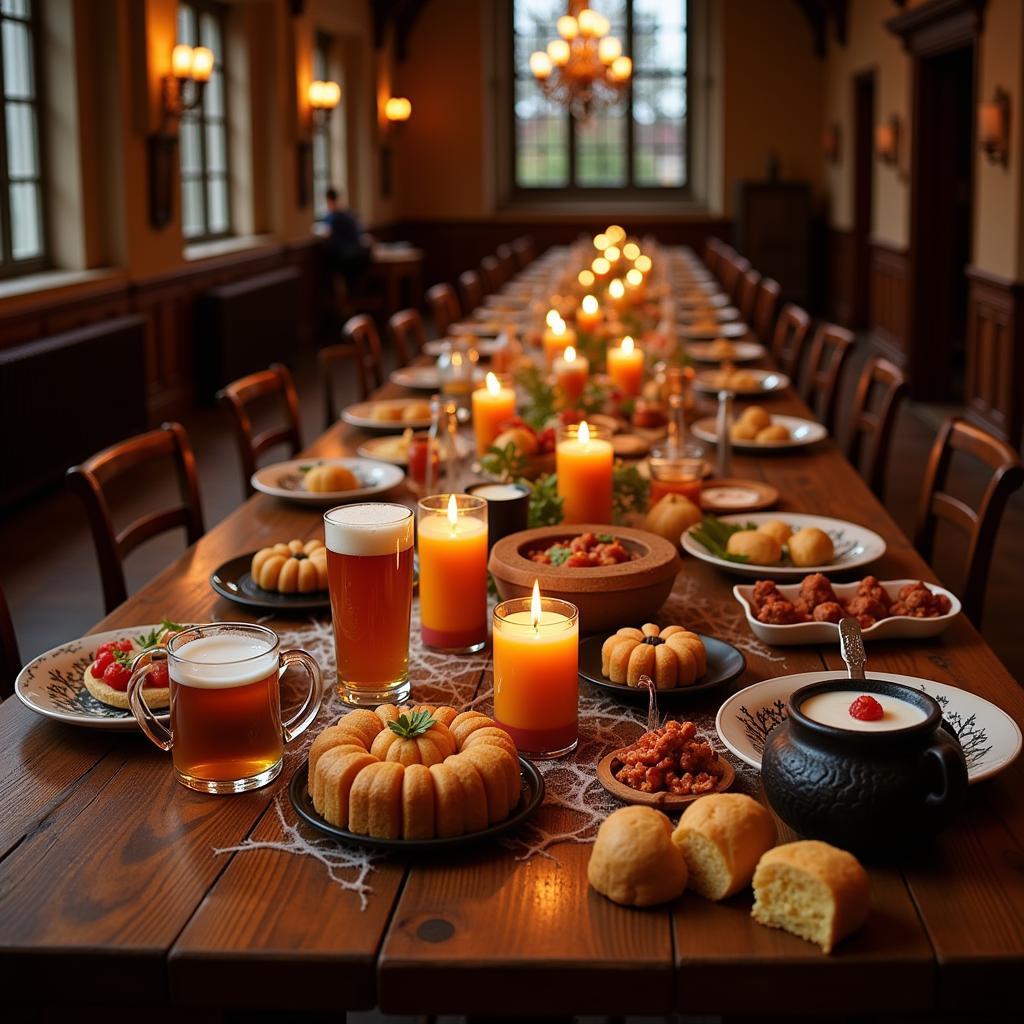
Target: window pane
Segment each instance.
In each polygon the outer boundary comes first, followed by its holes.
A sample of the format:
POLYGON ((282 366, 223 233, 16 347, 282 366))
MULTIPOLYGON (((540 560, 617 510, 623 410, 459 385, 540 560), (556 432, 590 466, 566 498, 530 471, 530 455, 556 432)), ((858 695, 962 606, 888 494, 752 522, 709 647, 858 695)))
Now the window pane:
POLYGON ((28 25, 17 21, 4 20, 2 30, 4 74, 4 90, 7 98, 30 98, 34 95, 31 36, 28 25))
POLYGON ((526 76, 539 89, 529 71, 528 65, 530 54, 536 51, 545 49, 549 41, 557 35, 555 25, 558 17, 566 13, 566 4, 557 0, 516 0, 514 7, 514 67, 517 75, 526 76))
POLYGON ((678 187, 686 184, 685 147, 686 133, 686 96, 685 79, 680 76, 652 79, 637 77, 633 84, 635 181, 638 185, 658 187, 678 187))
POLYGON ((12 223, 12 252, 14 260, 29 259, 42 255, 42 232, 41 228, 38 185, 34 183, 10 184, 11 219, 12 223))
POLYGON ((576 172, 577 184, 588 187, 619 187, 626 184, 626 112, 623 104, 618 104, 584 122, 576 121, 576 172))
POLYGON ((634 66, 639 73, 653 70, 679 72, 685 69, 686 59, 686 5, 684 0, 634 0, 634 17, 633 58, 634 66))
POLYGON ((215 69, 204 90, 202 104, 205 115, 209 117, 223 117, 225 113, 223 95, 224 85, 223 72, 215 69))
POLYGON ((0 0, 0 12, 18 17, 27 18, 31 15, 31 7, 30 0, 0 0))
POLYGON ((219 19, 208 13, 203 13, 200 17, 200 45, 207 47, 213 51, 215 62, 220 66, 223 62, 224 56, 221 37, 219 19))
POLYGON ((223 176, 209 179, 207 188, 208 208, 208 220, 207 231, 211 234, 225 233, 229 226, 228 199, 227 181, 223 176))
POLYGON ((200 126, 193 117, 184 117, 181 122, 179 138, 181 154, 181 167, 182 173, 196 173, 201 171, 200 126))
POLYGON ((190 7, 179 5, 177 15, 177 41, 191 46, 198 45, 195 14, 190 7))
POLYGON ((8 172, 11 177, 35 177, 39 174, 38 156, 36 148, 35 108, 25 103, 7 103, 6 109, 7 151, 8 172))
POLYGON ((210 173, 215 172, 222 173, 227 171, 226 156, 226 133, 224 123, 207 123, 206 128, 206 171, 210 173))
POLYGON ((546 99, 534 81, 521 81, 516 82, 515 127, 516 155, 516 182, 522 187, 561 187, 568 184, 568 116, 564 109, 546 99))
POLYGON ((198 180, 184 180, 182 184, 182 209, 183 233, 186 238, 196 237, 204 233, 202 198, 202 183, 198 180))

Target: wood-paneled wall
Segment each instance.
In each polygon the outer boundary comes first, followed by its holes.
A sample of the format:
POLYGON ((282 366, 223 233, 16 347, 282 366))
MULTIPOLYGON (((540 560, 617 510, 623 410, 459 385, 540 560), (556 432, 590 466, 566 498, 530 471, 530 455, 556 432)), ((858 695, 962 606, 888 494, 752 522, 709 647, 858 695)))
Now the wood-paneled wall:
POLYGON ((871 332, 874 345, 881 353, 901 366, 909 366, 910 354, 908 350, 908 267, 906 251, 878 242, 871 242, 870 286, 871 332))
POLYGON ((970 267, 967 271, 968 283, 967 344, 968 356, 966 389, 969 415, 972 420, 1017 447, 1021 445, 1024 422, 1024 281, 1014 281, 970 267))
POLYGON ((827 287, 828 291, 827 306, 831 318, 840 324, 850 325, 854 314, 854 254, 853 235, 849 231, 829 226, 827 237, 827 264, 828 270, 827 287))
POLYGON ((207 260, 161 275, 139 280, 123 280, 55 302, 52 298, 42 298, 38 303, 22 304, 7 314, 0 313, 0 348, 8 348, 55 333, 129 313, 140 313, 146 320, 146 372, 147 406, 152 423, 178 414, 195 404, 194 341, 194 309, 197 299, 212 288, 281 267, 297 266, 302 273, 302 301, 293 336, 282 339, 281 358, 287 361, 290 349, 308 346, 318 325, 320 310, 318 239, 285 245, 274 244, 207 260))

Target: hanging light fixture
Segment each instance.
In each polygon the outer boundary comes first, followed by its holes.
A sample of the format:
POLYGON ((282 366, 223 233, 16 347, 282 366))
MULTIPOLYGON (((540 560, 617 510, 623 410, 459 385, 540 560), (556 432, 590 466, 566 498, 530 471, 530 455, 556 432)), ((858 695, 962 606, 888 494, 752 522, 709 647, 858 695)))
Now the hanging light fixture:
POLYGON ((597 111, 613 104, 618 100, 629 83, 632 73, 632 59, 623 55, 621 40, 609 34, 610 26, 608 19, 579 0, 571 0, 568 13, 558 19, 556 27, 560 37, 550 41, 545 51, 537 51, 530 55, 529 67, 548 98, 564 106, 579 120, 586 120, 597 111))

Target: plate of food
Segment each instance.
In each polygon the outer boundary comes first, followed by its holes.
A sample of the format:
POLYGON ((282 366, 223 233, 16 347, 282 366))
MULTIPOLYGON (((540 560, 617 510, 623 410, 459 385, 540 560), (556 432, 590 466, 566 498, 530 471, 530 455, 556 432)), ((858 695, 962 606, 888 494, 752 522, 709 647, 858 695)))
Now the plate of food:
POLYGON ((695 390, 707 393, 716 393, 721 390, 726 389, 741 395, 769 395, 780 392, 789 387, 791 381, 787 375, 773 370, 746 368, 737 368, 724 362, 719 369, 698 372, 693 379, 693 386, 695 390))
POLYGON ((684 324, 677 327, 677 335, 684 339, 724 339, 741 338, 750 332, 747 325, 740 321, 722 322, 710 321, 704 322, 695 322, 688 325, 684 324))
POLYGON ((834 643, 839 637, 839 619, 849 616, 857 619, 865 639, 909 638, 922 639, 937 635, 949 626, 961 610, 960 602, 952 592, 935 584, 907 579, 879 581, 874 575, 855 582, 833 583, 821 574, 810 574, 799 583, 777 585, 771 580, 759 580, 755 585, 734 585, 733 594, 743 609, 752 632, 763 642, 777 646, 797 644, 834 643))
MULTIPOLYGON (((423 349, 424 354, 435 358, 453 351, 461 347, 466 347, 464 342, 460 344, 458 339, 451 337, 428 340, 423 349)), ((502 347, 496 339, 485 338, 474 342, 469 347, 475 349, 479 356, 485 359, 492 358, 496 352, 502 347)))
POLYGON ((383 399, 381 400, 356 403, 347 407, 342 414, 342 418, 346 423, 361 428, 382 431, 401 431, 409 427, 416 429, 427 429, 431 424, 430 402, 422 399, 383 399))
POLYGON ((694 722, 670 720, 658 728, 646 732, 633 744, 610 752, 598 763, 597 776, 605 790, 626 803, 646 805, 665 810, 679 809, 707 794, 726 791, 732 784, 736 776, 732 765, 718 754, 709 742, 697 733, 697 727, 694 722))
POLYGON ((289 786, 290 799, 299 815, 320 831, 353 843, 388 849, 429 850, 461 846, 505 833, 529 817, 542 802, 545 786, 539 771, 517 751, 507 732, 477 710, 458 713, 453 707, 425 705, 396 707, 385 703, 374 711, 363 709, 349 712, 315 738, 306 763, 297 770, 289 786))
MULTIPOLYGON (((437 365, 411 365, 394 370, 390 373, 389 378, 392 383, 411 390, 440 391, 442 384, 442 371, 437 365)), ((475 370, 474 379, 478 382, 483 381, 485 375, 482 370, 475 370)))
POLYGON ((284 613, 319 611, 329 607, 326 547, 318 538, 306 541, 295 539, 287 542, 281 542, 229 560, 217 568, 210 576, 211 586, 218 594, 240 605, 284 613))
POLYGON ((802 513, 750 513, 721 516, 707 515, 702 522, 688 528, 682 535, 682 550, 695 557, 741 576, 771 579, 800 579, 809 574, 846 571, 870 565, 885 555, 886 543, 880 535, 860 525, 838 519, 802 513))
POLYGON ((395 487, 405 479, 405 473, 398 467, 387 463, 361 458, 340 458, 336 459, 300 459, 277 463, 258 469, 251 479, 252 486, 263 493, 287 500, 322 506, 349 502, 385 492, 395 487))
POLYGON ((772 507, 778 502, 779 493, 777 488, 762 481, 737 478, 724 478, 718 477, 704 482, 700 498, 700 506, 705 512, 728 513, 747 511, 756 511, 772 507))
MULTIPOLYGON (((685 346, 686 355, 698 362, 749 362, 764 358, 766 354, 765 347, 756 342, 730 340, 719 335, 713 341, 691 342, 685 346)), ((747 333, 745 327, 742 333, 747 333)))
MULTIPOLYGON (((58 646, 31 660, 16 677, 14 691, 20 701, 35 713, 69 724, 109 730, 133 731, 139 728, 128 704, 126 691, 133 660, 145 650, 166 645, 167 640, 186 626, 165 619, 161 622, 91 634, 58 646)), ((170 698, 166 671, 155 669, 146 682, 146 700, 161 721, 167 721, 170 698)))
POLYGON ((676 304, 678 312, 688 312, 704 308, 722 308, 730 306, 730 300, 728 296, 720 292, 712 293, 687 291, 689 292, 677 297, 676 304))
MULTIPOLYGON (((910 676, 868 670, 870 679, 894 682, 919 689, 935 699, 942 709, 944 719, 958 737, 966 758, 969 783, 975 783, 996 775, 1014 761, 1021 751, 1022 733, 1015 721, 996 705, 968 691, 945 684, 910 676)), ((724 745, 741 760, 759 770, 765 742, 769 733, 788 717, 788 699, 800 687, 817 682, 848 678, 846 671, 831 670, 796 674, 761 681, 737 692, 723 703, 716 716, 716 730, 724 745)), ((851 681, 850 688, 856 690, 856 681, 851 681)))
POLYGON ((623 627, 612 635, 600 634, 586 638, 580 643, 579 662, 579 677, 625 701, 646 704, 649 698, 648 688, 640 683, 640 676, 649 676, 655 683, 659 705, 676 705, 736 679, 746 668, 745 658, 739 650, 726 642, 673 625, 660 628, 655 624, 648 623, 639 628, 623 627))
POLYGON ((713 324, 719 322, 725 322, 739 320, 741 312, 734 306, 720 306, 701 309, 685 308, 677 311, 677 317, 683 326, 702 326, 704 321, 713 324))
MULTIPOLYGON (((407 465, 410 446, 414 432, 408 428, 400 435, 388 435, 368 439, 358 446, 357 452, 359 456, 403 467, 407 465)), ((461 434, 455 434, 454 439, 455 446, 460 457, 468 456, 473 451, 473 444, 461 434)))
MULTIPOLYGON (((823 425, 815 421, 792 416, 770 414, 760 406, 753 405, 746 408, 733 422, 730 428, 730 441, 737 450, 759 452, 797 449, 817 443, 827 438, 828 432, 823 425)), ((714 417, 706 417, 696 420, 690 428, 695 437, 710 444, 718 444, 718 424, 714 417)))

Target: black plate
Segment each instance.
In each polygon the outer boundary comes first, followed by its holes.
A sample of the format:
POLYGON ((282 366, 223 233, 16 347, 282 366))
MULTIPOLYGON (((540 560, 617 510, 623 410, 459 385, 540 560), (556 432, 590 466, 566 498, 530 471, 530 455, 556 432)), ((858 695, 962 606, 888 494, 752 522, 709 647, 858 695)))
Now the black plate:
POLYGON ((480 831, 459 836, 418 840, 388 839, 355 834, 327 822, 314 808, 308 790, 308 760, 295 772, 289 785, 289 796, 296 811, 303 819, 321 831, 348 842, 384 849, 408 851, 426 851, 458 847, 503 834, 518 825, 533 813, 543 800, 545 789, 543 778, 538 770, 529 760, 519 757, 523 786, 519 802, 507 818, 480 831))
POLYGON ((245 606, 283 613, 293 613, 326 610, 331 606, 327 590, 306 594, 282 594, 262 589, 255 582, 250 571, 254 552, 229 560, 215 570, 210 578, 210 584, 217 593, 229 600, 245 606))
MULTIPOLYGON (((703 681, 692 686, 656 691, 659 705, 670 706, 685 702, 691 697, 705 693, 735 679, 745 670, 746 664, 743 654, 735 647, 723 641, 697 633, 704 643, 707 656, 707 669, 703 681)), ((625 701, 647 704, 649 698, 647 689, 617 684, 602 676, 602 646, 607 637, 602 634, 584 639, 579 646, 579 675, 588 682, 611 692, 625 701)))

